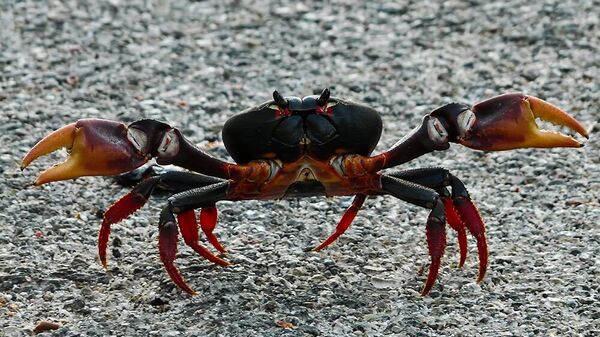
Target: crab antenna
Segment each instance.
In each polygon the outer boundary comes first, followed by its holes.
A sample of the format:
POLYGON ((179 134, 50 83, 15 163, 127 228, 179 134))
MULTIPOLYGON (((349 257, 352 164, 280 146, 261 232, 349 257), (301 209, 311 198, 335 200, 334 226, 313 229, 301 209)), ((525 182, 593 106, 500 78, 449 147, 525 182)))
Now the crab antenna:
POLYGON ((273 98, 276 105, 281 108, 287 108, 288 104, 288 102, 276 89, 273 93, 273 98))
POLYGON ((317 104, 320 106, 325 106, 327 103, 330 97, 330 91, 328 88, 324 88, 320 96, 317 100, 317 104))

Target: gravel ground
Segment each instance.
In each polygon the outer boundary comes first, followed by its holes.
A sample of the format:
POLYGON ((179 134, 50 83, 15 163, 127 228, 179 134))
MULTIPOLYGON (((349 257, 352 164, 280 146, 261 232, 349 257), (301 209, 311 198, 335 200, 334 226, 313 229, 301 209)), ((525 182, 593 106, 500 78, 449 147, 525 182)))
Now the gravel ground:
POLYGON ((414 1, 363 4, 347 0, 301 4, 295 1, 124 1, 6 1, 0 1, 0 321, 1 336, 28 336, 39 321, 59 322, 63 327, 49 334, 56 336, 483 336, 598 336, 600 332, 600 204, 600 145, 598 141, 600 94, 600 3, 596 1, 504 1, 500 3, 449 1, 439 4, 414 1), (484 282, 476 284, 476 252, 471 240, 468 264, 459 271, 455 238, 452 233, 439 280, 429 297, 418 296, 426 276, 418 273, 428 262, 424 233, 425 211, 385 196, 370 199, 349 231, 335 244, 321 253, 306 253, 303 249, 326 238, 351 200, 314 198, 276 202, 221 202, 218 233, 236 264, 230 268, 215 267, 182 246, 177 264, 199 295, 191 298, 177 289, 164 272, 157 255, 157 217, 166 197, 159 197, 134 216, 112 229, 110 271, 104 271, 95 258, 99 213, 128 190, 107 178, 84 178, 37 187, 29 186, 39 171, 64 157, 64 153, 50 155, 22 173, 17 166, 24 153, 47 132, 83 117, 100 117, 128 122, 141 118, 158 118, 180 127, 191 140, 208 148, 216 156, 228 158, 220 139, 221 125, 236 112, 268 99, 275 88, 287 96, 317 93, 326 85, 338 96, 369 103, 382 113, 386 130, 377 151, 383 151, 419 123, 421 116, 435 107, 454 100, 473 102, 507 91, 524 91, 560 105, 593 131, 584 149, 524 150, 487 154, 456 146, 414 161, 410 166, 443 165, 464 180, 487 222, 491 266, 484 282), (292 323, 293 329, 283 329, 277 321, 292 323))

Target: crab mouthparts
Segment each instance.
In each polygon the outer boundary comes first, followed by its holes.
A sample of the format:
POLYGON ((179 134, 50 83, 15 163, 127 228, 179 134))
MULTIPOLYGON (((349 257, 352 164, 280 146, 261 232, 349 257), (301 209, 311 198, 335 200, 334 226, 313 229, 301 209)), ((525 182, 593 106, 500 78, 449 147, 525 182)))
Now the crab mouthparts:
POLYGON ((307 167, 306 167, 302 169, 298 175, 298 176, 295 181, 298 182, 313 181, 317 181, 317 179, 315 175, 311 169, 307 167))

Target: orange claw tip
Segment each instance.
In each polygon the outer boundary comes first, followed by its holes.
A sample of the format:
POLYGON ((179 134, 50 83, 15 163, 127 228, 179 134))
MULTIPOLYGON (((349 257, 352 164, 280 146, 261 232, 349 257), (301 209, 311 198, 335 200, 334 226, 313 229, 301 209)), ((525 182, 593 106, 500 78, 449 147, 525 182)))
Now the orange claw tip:
POLYGON ((526 96, 526 101, 528 101, 532 112, 536 117, 554 124, 564 126, 576 132, 587 139, 589 138, 588 131, 573 117, 554 105, 550 103, 533 96, 526 96))
POLYGON ((71 123, 53 132, 38 142, 25 156, 22 160, 20 167, 23 171, 32 162, 39 157, 46 155, 59 149, 64 147, 70 149, 73 143, 75 130, 76 130, 76 123, 71 123))

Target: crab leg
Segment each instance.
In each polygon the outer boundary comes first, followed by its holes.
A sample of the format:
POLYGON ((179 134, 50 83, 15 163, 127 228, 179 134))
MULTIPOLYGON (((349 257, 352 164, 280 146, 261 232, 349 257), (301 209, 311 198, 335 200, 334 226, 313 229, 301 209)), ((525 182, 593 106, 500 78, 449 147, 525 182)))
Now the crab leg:
POLYGON ((463 223, 474 237, 475 237, 477 244, 479 260, 479 269, 477 282, 481 282, 485 276, 487 268, 488 258, 488 251, 485 233, 485 225, 476 207, 468 197, 458 197, 453 200, 454 204, 463 223))
POLYGON ((428 187, 435 189, 441 195, 445 208, 446 221, 457 233, 460 253, 459 268, 463 266, 467 256, 467 245, 466 228, 476 239, 480 266, 479 269, 478 282, 482 280, 487 270, 488 252, 485 234, 485 225, 477 209, 471 200, 469 194, 464 185, 461 181, 447 170, 443 168, 421 168, 390 173, 391 176, 406 180, 428 187), (452 186, 452 191, 451 195, 447 190, 446 186, 452 186))
POLYGON ((216 226, 217 220, 217 208, 213 205, 214 206, 206 207, 202 208, 200 214, 200 221, 202 230, 206 236, 208 241, 212 244, 215 249, 216 249, 221 253, 225 253, 226 251, 213 232, 216 226))
POLYGON ((438 275, 442 257, 444 253, 446 245, 445 217, 444 212, 444 206, 438 193, 429 188, 391 176, 381 175, 381 184, 382 192, 386 193, 405 201, 431 210, 427 220, 426 233, 429 254, 431 259, 427 279, 424 287, 421 293, 423 296, 427 295, 432 288, 438 275))
POLYGON ((355 217, 358 211, 362 206, 366 199, 366 195, 360 194, 356 195, 351 205, 345 212, 337 226, 335 231, 324 241, 319 245, 312 250, 319 251, 325 248, 331 244, 336 240, 348 229, 355 217))
POLYGON ((165 207, 161 213, 159 225, 159 237, 158 241, 159 253, 162 262, 167 272, 171 279, 177 286, 191 295, 195 295, 196 293, 193 289, 188 286, 174 264, 177 252, 178 236, 178 232, 175 218, 169 209, 169 207, 165 207))
POLYGON ((205 247, 199 244, 198 227, 194 210, 192 209, 177 214, 177 218, 180 230, 184 239, 184 242, 194 250, 198 254, 212 262, 221 266, 228 266, 232 264, 216 256, 205 247))
POLYGON ((465 226, 460 217, 454 205, 452 198, 448 197, 442 197, 443 202, 445 207, 445 213, 447 222, 450 226, 450 227, 456 231, 459 247, 460 257, 459 264, 459 268, 462 268, 466 260, 467 256, 468 247, 467 246, 467 238, 466 233, 465 226))
POLYGON ((429 267, 428 276, 426 283, 421 293, 424 296, 428 294, 432 288, 437 278, 441 262, 441 258, 444 253, 446 245, 446 232, 444 222, 438 218, 430 214, 427 222, 426 231, 426 235, 428 247, 428 252, 431 258, 431 262, 429 267))
POLYGON ((119 222, 128 217, 144 206, 147 201, 155 189, 158 188, 165 190, 179 192, 190 189, 209 185, 222 181, 222 180, 211 177, 189 172, 171 171, 158 176, 154 176, 144 180, 134 187, 133 190, 124 196, 116 202, 105 212, 99 233, 98 246, 98 252, 101 263, 106 269, 107 265, 107 258, 106 251, 111 228, 111 225, 119 222))
POLYGON ((176 223, 174 214, 177 214, 178 221, 185 243, 202 256, 219 265, 223 266, 227 266, 231 264, 230 262, 223 260, 213 254, 203 246, 198 243, 198 228, 194 208, 210 207, 218 201, 226 198, 229 182, 225 181, 206 186, 192 189, 178 193, 170 197, 167 205, 161 213, 159 224, 159 252, 163 263, 168 274, 175 284, 185 291, 191 294, 196 294, 184 281, 174 263, 176 253, 177 233, 176 223))
POLYGON ((98 252, 99 258, 104 268, 107 268, 107 257, 106 252, 111 229, 111 225, 119 222, 133 214, 142 207, 146 203, 159 180, 159 177, 152 177, 140 183, 130 192, 117 201, 105 212, 99 233, 98 242, 98 252))

